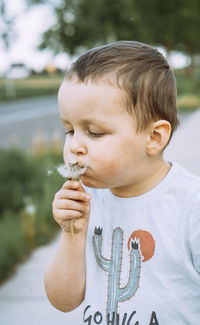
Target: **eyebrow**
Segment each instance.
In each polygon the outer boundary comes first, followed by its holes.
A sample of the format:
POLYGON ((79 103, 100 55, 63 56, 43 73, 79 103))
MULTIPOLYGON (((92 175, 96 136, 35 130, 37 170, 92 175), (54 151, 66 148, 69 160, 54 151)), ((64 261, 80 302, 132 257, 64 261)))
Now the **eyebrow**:
MULTIPOLYGON (((107 126, 107 128, 110 124, 108 126, 107 121, 100 120, 98 119, 93 118, 91 119, 85 119, 81 120, 81 124, 85 124, 83 125, 89 124, 93 124, 91 123, 95 124, 98 124, 103 126, 107 126)), ((62 122, 67 124, 68 122, 70 125, 70 122, 64 118, 61 117, 62 122)))

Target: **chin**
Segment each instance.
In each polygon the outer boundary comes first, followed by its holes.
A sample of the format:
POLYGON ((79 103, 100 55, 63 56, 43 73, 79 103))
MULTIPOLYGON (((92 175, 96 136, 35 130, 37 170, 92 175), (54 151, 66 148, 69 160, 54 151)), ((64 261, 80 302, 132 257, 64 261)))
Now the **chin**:
POLYGON ((99 187, 93 182, 87 181, 85 180, 81 180, 84 186, 88 187, 89 188, 101 188, 99 187))
POLYGON ((104 185, 103 184, 85 177, 81 177, 81 180, 83 184, 84 185, 89 188, 94 188, 99 189, 108 188, 108 186, 104 185))

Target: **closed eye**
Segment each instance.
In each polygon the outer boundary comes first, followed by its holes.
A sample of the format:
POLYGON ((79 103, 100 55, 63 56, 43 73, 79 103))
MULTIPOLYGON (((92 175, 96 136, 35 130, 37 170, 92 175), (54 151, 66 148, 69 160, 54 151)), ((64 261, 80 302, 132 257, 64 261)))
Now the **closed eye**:
POLYGON ((74 134, 74 130, 65 130, 65 135, 73 135, 74 134))
MULTIPOLYGON (((95 138, 99 138, 105 135, 107 133, 99 132, 95 132, 88 130, 87 129, 87 133, 90 137, 95 138)), ((69 135, 71 136, 74 135, 74 131, 73 129, 71 130, 65 130, 65 134, 66 136, 69 135)))
POLYGON ((96 138, 101 137, 105 135, 105 133, 100 132, 96 132, 88 131, 89 135, 92 137, 96 138))

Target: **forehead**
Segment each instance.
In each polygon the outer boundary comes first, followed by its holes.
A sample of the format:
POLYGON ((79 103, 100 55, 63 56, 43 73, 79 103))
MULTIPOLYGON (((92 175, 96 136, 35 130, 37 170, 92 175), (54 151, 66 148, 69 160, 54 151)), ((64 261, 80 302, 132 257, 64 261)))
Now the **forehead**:
POLYGON ((85 114, 86 113, 96 113, 98 112, 102 114, 116 115, 123 114, 126 110, 124 95, 123 91, 120 89, 102 81, 98 82, 94 82, 88 81, 87 83, 83 82, 71 81, 64 80, 59 90, 58 95, 58 102, 60 110, 63 114, 67 114, 71 112, 77 112, 85 114))

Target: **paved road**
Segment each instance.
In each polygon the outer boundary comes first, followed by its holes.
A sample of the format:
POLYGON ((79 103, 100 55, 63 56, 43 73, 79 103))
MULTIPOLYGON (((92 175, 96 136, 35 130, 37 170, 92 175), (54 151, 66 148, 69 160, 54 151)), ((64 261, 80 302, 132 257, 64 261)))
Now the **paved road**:
POLYGON ((57 100, 56 96, 45 96, 47 97, 43 97, 28 99, 17 100, 12 102, 7 102, 1 103, 0 110, 0 125, 3 125, 21 121, 25 121, 34 118, 45 116, 48 114, 52 114, 57 112, 57 100))
POLYGON ((188 116, 181 116, 180 121, 181 125, 174 135, 171 142, 167 148, 164 155, 167 160, 177 161, 181 164, 188 170, 195 174, 200 176, 200 107, 199 110, 192 114, 188 116))
POLYGON ((30 149, 35 142, 41 139, 45 142, 49 143, 56 138, 60 138, 62 142, 64 138, 64 130, 60 121, 58 110, 57 100, 56 96, 48 96, 39 98, 19 100, 14 102, 8 103, 0 103, 0 147, 6 148, 12 145, 16 145, 19 147, 26 149, 30 149))
POLYGON ((0 287, 0 325, 58 325, 81 325, 80 314, 81 307, 74 311, 66 314, 57 310, 51 306, 46 297, 43 284, 43 278, 46 267, 52 258, 58 244, 58 238, 56 238, 54 242, 49 245, 44 246, 36 250, 25 263, 18 268, 16 274, 9 280, 0 287))
MULTIPOLYGON (((58 237, 54 242, 49 245, 37 249, 25 263, 18 267, 16 274, 9 280, 0 287, 0 325, 53 325, 57 324, 62 325, 81 325, 81 320, 80 315, 81 307, 70 313, 63 313, 56 310, 50 305, 45 296, 43 285, 43 280, 44 270, 55 252, 58 242, 58 237)), ((195 174, 200 175, 200 152, 199 148, 200 138, 200 131, 199 127, 200 123, 200 110, 185 119, 180 118, 182 121, 180 129, 176 132, 169 146, 166 151, 165 156, 167 160, 176 160, 195 174)))

